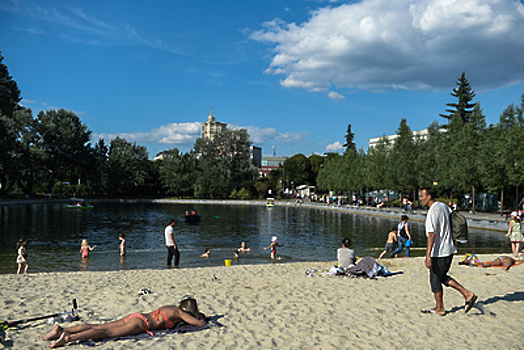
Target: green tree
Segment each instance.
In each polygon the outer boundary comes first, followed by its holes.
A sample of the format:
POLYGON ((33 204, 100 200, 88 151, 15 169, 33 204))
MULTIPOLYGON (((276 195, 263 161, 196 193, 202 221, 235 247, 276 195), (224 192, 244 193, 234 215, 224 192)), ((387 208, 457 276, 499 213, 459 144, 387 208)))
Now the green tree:
POLYGON ((38 113, 37 126, 38 135, 40 144, 39 145, 43 153, 43 168, 49 172, 48 189, 57 181, 66 181, 77 184, 82 177, 88 177, 87 173, 92 170, 88 166, 92 157, 90 144, 91 132, 86 125, 82 123, 78 117, 73 112, 63 109, 57 110, 42 111, 38 113))
POLYGON ((412 191, 414 197, 417 186, 418 178, 416 163, 418 155, 418 149, 415 145, 415 141, 411 130, 407 123, 406 119, 402 118, 397 133, 398 137, 395 139, 389 155, 390 159, 389 163, 391 164, 390 171, 393 181, 393 189, 401 192, 412 191))
POLYGON ((91 188, 94 194, 101 195, 106 195, 109 191, 109 146, 105 143, 104 139, 100 139, 94 146, 92 153, 91 163, 89 167, 91 170, 89 173, 88 179, 91 188))
POLYGON ((382 137, 376 145, 368 150, 368 154, 366 164, 367 173, 369 178, 369 186, 373 189, 377 190, 390 188, 391 184, 391 176, 389 173, 389 153, 391 146, 386 138, 382 137))
POLYGON ((193 152, 185 153, 181 152, 176 148, 163 152, 163 159, 159 161, 160 165, 159 169, 161 182, 168 194, 173 194, 177 196, 193 196, 193 185, 196 174, 196 164, 197 160, 196 156, 193 152))
POLYGON ((450 123, 454 115, 458 114, 464 123, 469 122, 474 106, 475 108, 476 103, 471 103, 476 94, 473 92, 469 82, 466 78, 464 71, 461 76, 458 80, 456 84, 458 87, 453 89, 452 96, 457 98, 459 102, 453 103, 448 103, 447 106, 451 108, 445 110, 449 114, 440 114, 440 116, 447 119, 449 124, 450 123))
POLYGON ((4 58, 0 53, 0 192, 4 193, 10 190, 16 181, 16 170, 19 169, 19 163, 21 152, 20 140, 25 127, 24 121, 19 118, 25 114, 17 114, 14 112, 22 108, 18 104, 21 100, 21 94, 17 84, 9 74, 8 68, 3 62, 4 58))
POLYGON ((342 146, 346 148, 345 152, 354 151, 356 151, 356 146, 354 142, 354 133, 352 133, 352 129, 351 124, 348 124, 345 139, 346 140, 344 145, 342 146))
POLYGON ((109 193, 121 195, 138 194, 141 188, 146 182, 148 175, 149 166, 148 159, 148 153, 146 147, 137 145, 136 143, 131 143, 121 137, 117 137, 111 141, 108 153, 109 177, 109 193))
POLYGON ((22 99, 20 91, 17 84, 9 74, 8 68, 3 62, 4 58, 0 50, 0 114, 8 117, 12 116, 14 111, 19 108, 19 103, 22 99))
POLYGON ((307 158, 302 154, 297 154, 285 160, 283 167, 284 169, 286 187, 287 186, 293 188, 299 185, 307 184, 310 185, 312 184, 308 181, 310 177, 309 174, 311 170, 310 165, 307 158))
POLYGON ((320 170, 322 167, 324 160, 325 159, 321 156, 316 154, 314 154, 308 157, 308 161, 310 165, 310 170, 308 179, 308 183, 314 186, 316 186, 316 179, 320 170))
POLYGON ((444 153, 443 147, 442 146, 446 144, 445 135, 442 134, 441 129, 438 123, 434 121, 428 128, 428 135, 426 139, 418 142, 419 151, 417 161, 417 183, 419 187, 432 186, 434 182, 440 182, 442 172, 441 167, 442 163, 441 158, 444 153))
POLYGON ((202 198, 226 198, 235 190, 240 191, 243 187, 247 190, 254 186, 254 181, 256 174, 256 169, 251 161, 249 136, 245 130, 226 130, 218 135, 216 139, 212 140, 205 138, 199 138, 195 143, 195 152, 199 155, 197 167, 197 175, 194 186, 195 190, 195 196, 202 198))

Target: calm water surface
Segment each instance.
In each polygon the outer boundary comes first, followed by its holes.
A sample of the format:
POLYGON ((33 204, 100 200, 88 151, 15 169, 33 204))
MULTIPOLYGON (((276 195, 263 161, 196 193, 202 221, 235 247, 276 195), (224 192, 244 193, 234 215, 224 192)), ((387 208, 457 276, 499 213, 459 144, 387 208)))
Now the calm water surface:
MULTIPOLYGON (((269 209, 264 206, 239 205, 183 204, 160 204, 96 203, 94 210, 70 210, 65 203, 0 206, 0 274, 16 273, 16 243, 19 237, 27 237, 29 272, 140 269, 166 269, 166 251, 163 231, 170 217, 179 218, 179 223, 175 226, 176 238, 181 254, 180 268, 224 265, 224 259, 232 259, 234 250, 243 240, 252 249, 251 253, 241 255, 233 264, 261 264, 270 263, 269 250, 262 249, 270 244, 271 236, 276 235, 284 246, 278 249, 278 262, 317 261, 336 261, 336 251, 343 237, 350 237, 358 257, 368 255, 377 257, 380 253, 390 228, 397 224, 397 220, 308 207, 279 206, 269 209), (190 226, 180 219, 180 215, 192 208, 196 209, 202 217, 201 224, 190 226), (91 245, 98 245, 86 261, 80 261, 80 243, 85 237, 91 245), (119 233, 126 233, 128 250, 125 260, 119 259, 119 233), (212 251, 209 259, 199 257, 208 246, 212 251)), ((459 248, 459 253, 470 252, 510 252, 509 245, 503 233, 483 230, 470 230, 470 243, 459 248)), ((412 255, 421 257, 426 241, 423 223, 411 222, 415 245, 412 255)))

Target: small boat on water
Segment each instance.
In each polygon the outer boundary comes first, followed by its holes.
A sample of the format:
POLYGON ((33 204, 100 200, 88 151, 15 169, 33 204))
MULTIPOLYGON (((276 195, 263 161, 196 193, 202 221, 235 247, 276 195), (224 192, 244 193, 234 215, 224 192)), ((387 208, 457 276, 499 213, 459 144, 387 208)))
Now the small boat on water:
POLYGON ((93 209, 94 207, 88 203, 83 199, 73 198, 71 198, 71 201, 75 203, 67 206, 67 209, 75 209, 80 210, 93 209))
POLYGON ((197 214, 198 213, 194 210, 190 210, 192 211, 186 211, 186 213, 184 218, 187 224, 196 224, 200 223, 201 219, 201 216, 197 214))
POLYGON ((274 198, 270 198, 272 197, 268 198, 267 197, 266 206, 269 207, 273 207, 275 206, 275 202, 274 198))

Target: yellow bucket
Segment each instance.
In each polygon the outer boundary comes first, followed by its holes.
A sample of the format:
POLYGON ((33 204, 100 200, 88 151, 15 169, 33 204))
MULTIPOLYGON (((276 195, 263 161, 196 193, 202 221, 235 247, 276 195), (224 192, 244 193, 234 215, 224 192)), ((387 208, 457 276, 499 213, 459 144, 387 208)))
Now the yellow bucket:
POLYGON ((225 266, 231 266, 232 260, 230 259, 225 259, 225 266))

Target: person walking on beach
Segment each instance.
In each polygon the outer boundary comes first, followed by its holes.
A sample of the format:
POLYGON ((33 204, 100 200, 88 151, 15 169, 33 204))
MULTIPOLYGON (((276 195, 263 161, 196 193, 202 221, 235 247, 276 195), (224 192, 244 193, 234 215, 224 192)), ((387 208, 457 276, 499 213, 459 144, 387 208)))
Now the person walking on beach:
POLYGON ((81 244, 81 248, 80 250, 82 259, 83 258, 87 258, 89 255, 89 251, 91 251, 95 249, 97 245, 95 245, 91 247, 88 242, 87 239, 83 239, 81 244))
POLYGON ((101 324, 81 324, 65 328, 57 325, 49 332, 40 338, 43 340, 50 341, 57 340, 47 348, 55 348, 64 346, 68 343, 91 339, 95 340, 111 338, 115 338, 138 334, 146 332, 153 336, 152 330, 170 329, 174 327, 181 321, 197 327, 204 327, 207 323, 207 319, 205 315, 199 311, 197 301, 191 297, 181 300, 178 306, 174 305, 169 305, 163 306, 152 312, 148 313, 133 313, 121 319, 101 324))
POLYGON ((271 244, 267 247, 264 248, 264 250, 271 249, 271 259, 274 260, 276 259, 277 249, 277 247, 282 246, 283 246, 278 243, 278 238, 275 236, 273 236, 271 240, 271 244))
POLYGON ((523 235, 521 231, 521 220, 516 211, 511 213, 511 219, 509 228, 506 237, 510 237, 511 245, 514 259, 518 257, 520 245, 524 239, 523 235))
POLYGON ((410 227, 408 222, 409 218, 407 215, 401 215, 401 223, 398 224, 398 248, 392 253, 390 257, 396 257, 398 253, 400 253, 405 247, 405 257, 410 257, 410 249, 412 238, 410 231, 410 227))
POLYGON ((425 313, 437 314, 443 316, 446 314, 443 301, 443 289, 442 285, 453 288, 462 294, 465 300, 465 313, 469 312, 476 302, 477 297, 473 292, 468 290, 454 279, 448 275, 454 255, 457 251, 453 242, 450 219, 451 209, 444 204, 435 200, 436 193, 434 188, 424 188, 421 192, 420 198, 422 205, 429 207, 425 224, 427 239, 427 243, 425 264, 429 271, 431 289, 434 295, 436 307, 426 310, 421 311, 425 313))
POLYGON ((22 269, 25 265, 24 272, 22 273, 27 273, 27 272, 29 265, 27 261, 27 254, 25 246, 27 242, 26 242, 25 238, 20 238, 17 243, 17 259, 16 261, 18 265, 17 274, 20 274, 22 271, 22 269))
POLYGON ((179 267, 180 254, 178 248, 176 244, 174 231, 173 227, 177 224, 175 219, 171 218, 168 225, 165 229, 165 238, 166 246, 168 251, 167 262, 167 266, 171 266, 174 256, 175 262, 175 267, 179 267))
POLYGON ((382 259, 383 256, 390 250, 395 250, 394 245, 394 244, 397 240, 397 237, 398 231, 397 227, 392 227, 391 231, 388 234, 387 240, 383 251, 378 258, 378 260, 382 259))

